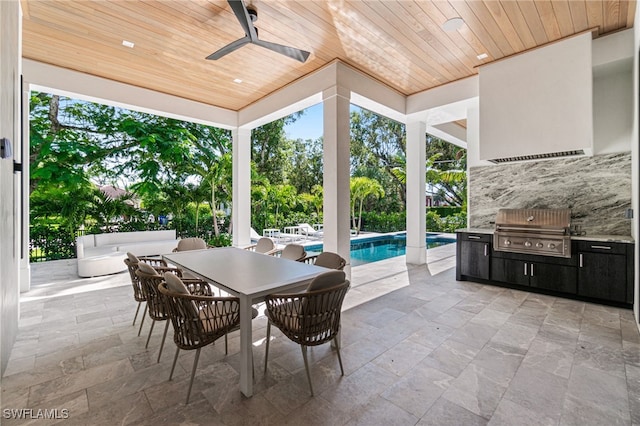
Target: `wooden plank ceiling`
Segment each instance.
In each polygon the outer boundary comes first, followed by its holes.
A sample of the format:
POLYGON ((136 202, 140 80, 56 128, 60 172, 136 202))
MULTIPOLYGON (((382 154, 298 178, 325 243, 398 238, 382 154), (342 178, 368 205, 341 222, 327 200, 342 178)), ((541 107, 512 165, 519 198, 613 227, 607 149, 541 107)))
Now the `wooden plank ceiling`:
POLYGON ((23 11, 23 57, 233 110, 238 110, 297 79, 338 59, 376 78, 403 94, 408 95, 476 74, 477 66, 588 30, 599 36, 632 27, 637 2, 617 0, 519 0, 413 1, 407 0, 357 1, 335 0, 253 0, 249 2, 258 10, 257 28, 261 39, 300 48, 312 52, 305 64, 253 45, 247 45, 217 61, 204 60, 208 55, 245 34, 226 0, 133 1, 129 0, 89 1, 21 0, 23 11), (465 22, 459 30, 445 31, 442 27, 445 20, 460 16, 465 22), (123 39, 135 43, 133 48, 122 46, 123 39))

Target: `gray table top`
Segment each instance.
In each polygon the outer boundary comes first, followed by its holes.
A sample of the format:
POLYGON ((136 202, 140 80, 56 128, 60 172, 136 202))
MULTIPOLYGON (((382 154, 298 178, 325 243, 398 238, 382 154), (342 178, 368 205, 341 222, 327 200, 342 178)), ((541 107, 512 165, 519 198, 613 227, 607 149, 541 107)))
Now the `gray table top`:
POLYGON ((318 275, 329 270, 328 269, 300 262, 280 258, 233 247, 178 252, 162 256, 168 262, 190 271, 196 275, 210 282, 216 282, 233 294, 257 297, 298 287, 305 284, 318 275))

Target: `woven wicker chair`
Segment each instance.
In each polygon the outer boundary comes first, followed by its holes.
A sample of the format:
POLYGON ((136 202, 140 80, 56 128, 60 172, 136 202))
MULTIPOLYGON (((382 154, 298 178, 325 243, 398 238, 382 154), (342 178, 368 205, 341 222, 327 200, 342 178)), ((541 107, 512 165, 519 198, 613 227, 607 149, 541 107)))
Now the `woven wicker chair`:
MULTIPOLYGON (((162 273, 170 273, 180 278, 181 272, 178 268, 160 267, 152 267, 144 263, 140 263, 136 274, 139 280, 143 294, 146 297, 149 316, 153 321, 151 325, 145 347, 147 349, 153 330, 154 326, 157 321, 167 321, 165 327, 159 352, 157 362, 159 362, 161 357, 169 324, 169 316, 164 303, 158 291, 158 286, 164 279, 162 273)), ((194 279, 184 281, 188 289, 190 294, 211 296, 211 290, 209 286, 205 281, 194 279)))
POLYGON ((169 379, 172 379, 173 374, 180 350, 196 350, 186 402, 188 404, 201 348, 214 342, 239 326, 240 321, 239 312, 239 299, 235 297, 215 297, 190 295, 187 289, 180 289, 179 286, 182 281, 173 279, 169 274, 165 274, 166 281, 162 282, 158 288, 164 301, 168 313, 174 328, 174 341, 177 347, 169 379))
POLYGON ((188 238, 180 239, 176 248, 173 249, 173 252, 187 251, 194 250, 207 249, 208 247, 207 243, 202 238, 196 237, 192 237, 188 238))
POLYGON ((280 257, 296 261, 302 262, 306 257, 306 252, 303 246, 298 244, 289 244, 284 247, 284 249, 280 251, 280 257))
MULTIPOLYGON (((282 333, 294 342, 300 344, 311 393, 313 397, 313 389, 307 356, 307 347, 320 345, 335 339, 340 330, 341 308, 345 296, 349 288, 350 284, 343 271, 329 271, 318 276, 313 280, 305 292, 269 295, 265 298, 267 319, 268 317, 264 371, 266 375, 268 358, 271 327, 272 324, 282 331, 282 333)), ((338 358, 342 375, 344 375, 338 340, 335 340, 338 358)))
POLYGON ((272 239, 265 237, 263 237, 258 240, 256 244, 246 247, 245 249, 250 251, 254 251, 259 253, 271 255, 277 252, 278 250, 275 245, 272 239))
POLYGON ((134 298, 138 303, 132 326, 135 324, 142 302, 145 302, 145 307, 138 334, 139 337, 143 325, 147 310, 146 299, 142 291, 136 271, 137 271, 139 262, 143 262, 152 266, 165 267, 167 266, 166 262, 161 258, 147 257, 137 257, 128 251, 127 257, 124 261, 127 267, 129 272, 134 294, 134 298))
POLYGON ((346 264, 346 260, 337 254, 332 252, 323 252, 317 255, 304 258, 304 262, 331 269, 343 270, 346 264))

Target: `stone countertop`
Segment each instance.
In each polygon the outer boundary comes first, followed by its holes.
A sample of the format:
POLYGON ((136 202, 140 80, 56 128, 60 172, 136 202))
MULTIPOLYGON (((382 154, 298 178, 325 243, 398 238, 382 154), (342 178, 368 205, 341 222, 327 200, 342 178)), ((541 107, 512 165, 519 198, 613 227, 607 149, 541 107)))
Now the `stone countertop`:
POLYGON ((618 235, 590 235, 586 235, 578 236, 572 236, 571 239, 578 241, 592 241, 607 242, 630 243, 635 243, 634 239, 630 236, 618 235))
POLYGON ((454 232, 470 233, 481 234, 493 234, 495 229, 491 228, 464 228, 462 229, 458 229, 454 232))
MULTIPOLYGON (((571 239, 577 241, 592 241, 607 242, 630 243, 635 243, 634 239, 630 236, 620 235, 590 235, 586 235, 578 236, 571 236, 571 239)), ((493 234, 494 229, 486 228, 464 228, 460 229, 457 229, 456 232, 470 233, 481 234, 493 234)))

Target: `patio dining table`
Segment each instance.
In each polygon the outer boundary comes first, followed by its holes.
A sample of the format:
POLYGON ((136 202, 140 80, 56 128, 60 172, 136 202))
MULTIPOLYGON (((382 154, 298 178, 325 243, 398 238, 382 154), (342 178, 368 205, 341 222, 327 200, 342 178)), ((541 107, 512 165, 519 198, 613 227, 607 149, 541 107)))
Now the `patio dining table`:
POLYGON ((177 252, 162 256, 166 261, 177 266, 239 298, 240 302, 240 390, 247 398, 253 395, 252 331, 252 305, 262 301, 269 294, 289 291, 304 286, 319 274, 327 271, 325 268, 232 247, 177 252))

